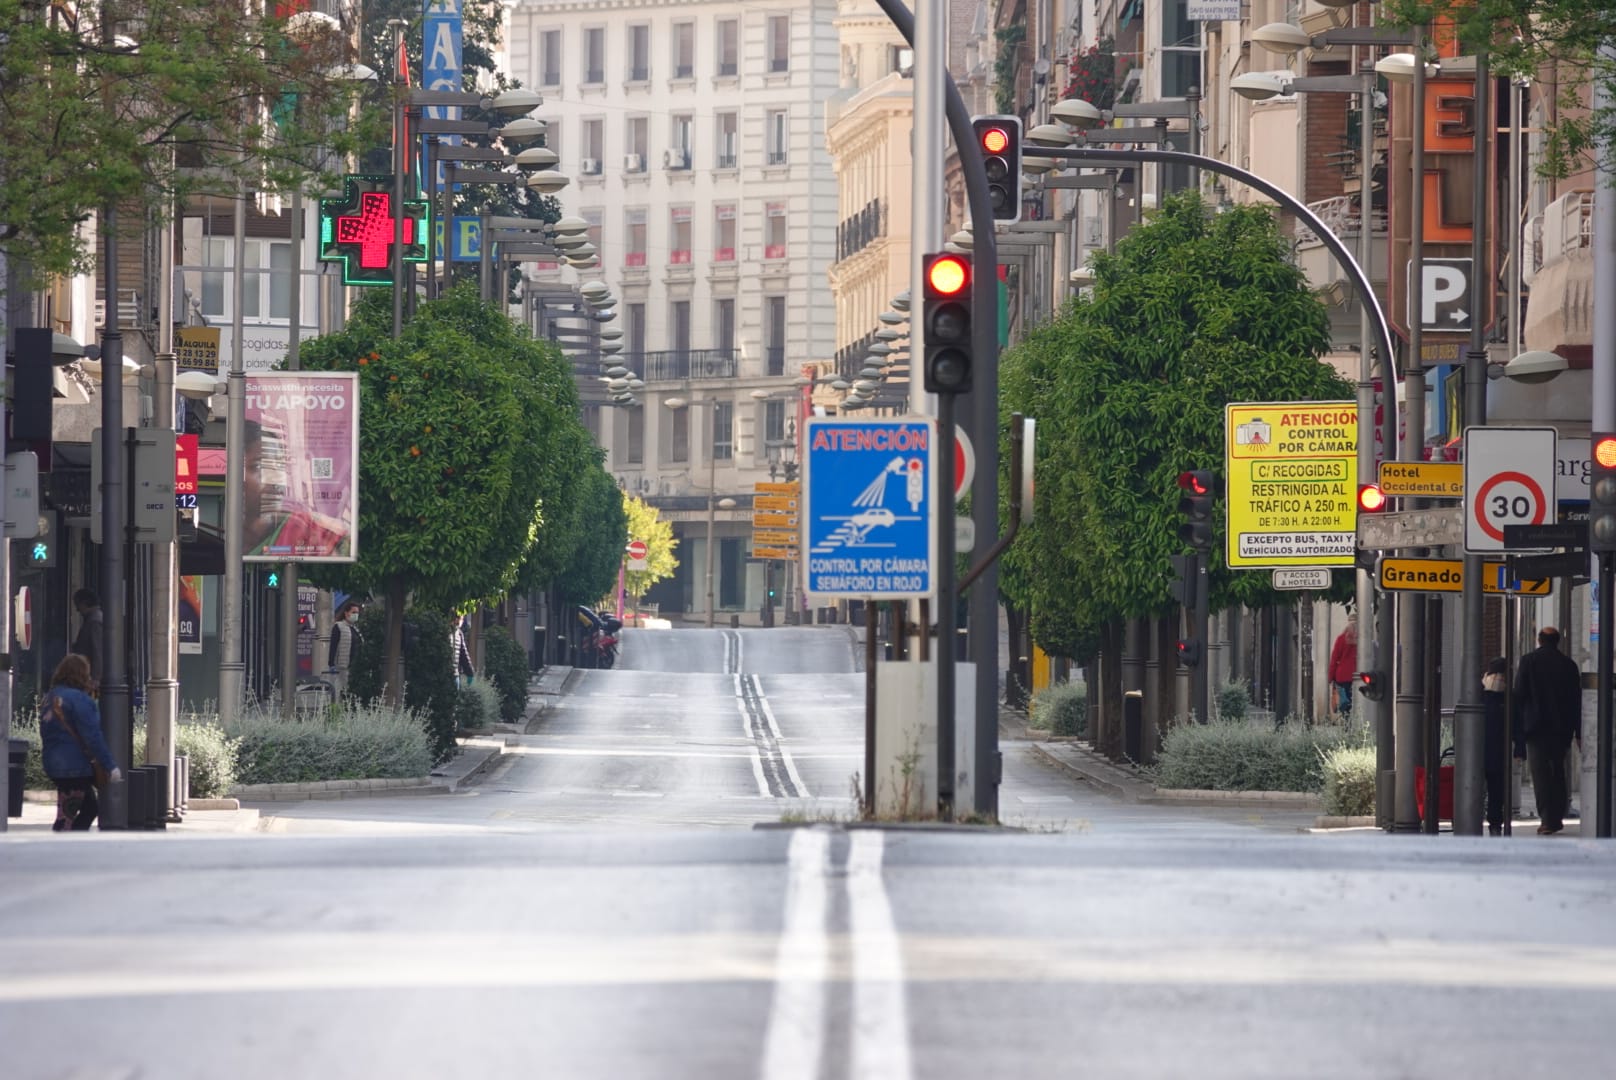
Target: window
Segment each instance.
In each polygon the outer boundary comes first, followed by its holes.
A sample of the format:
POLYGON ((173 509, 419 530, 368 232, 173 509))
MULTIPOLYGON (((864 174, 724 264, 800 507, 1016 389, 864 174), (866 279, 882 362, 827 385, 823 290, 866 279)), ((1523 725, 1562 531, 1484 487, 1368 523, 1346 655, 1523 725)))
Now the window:
POLYGON ((540 84, 549 87, 559 86, 562 81, 562 30, 543 30, 540 35, 540 84))
POLYGON ((715 207, 715 221, 714 242, 712 258, 715 263, 733 263, 736 259, 736 206, 732 204, 726 204, 715 207))
POLYGON ((906 46, 888 46, 888 58, 887 69, 888 73, 898 72, 906 75, 912 72, 914 59, 913 50, 906 46))
POLYGON ((673 79, 688 79, 694 76, 695 26, 693 22, 681 22, 673 25, 672 29, 673 49, 673 79))
POLYGON ((1201 70, 1200 22, 1188 18, 1187 0, 1167 0, 1162 6, 1161 30, 1162 58, 1162 98, 1184 98, 1190 85, 1200 86, 1201 70))
POLYGON ((585 29, 585 56, 586 66, 584 82, 588 84, 600 84, 605 82, 605 28, 595 27, 585 29))
POLYGON ((782 445, 785 440, 785 426, 786 402, 782 400, 772 400, 764 402, 764 434, 765 448, 782 445))
POLYGON ((604 159, 604 121, 598 118, 583 121, 582 158, 593 163, 593 168, 586 167, 582 170, 590 176, 601 173, 601 163, 604 159))
POLYGON ((786 300, 784 296, 765 297, 765 322, 767 375, 780 375, 784 373, 786 342, 787 315, 786 300))
POLYGON ((642 358, 646 350, 646 309, 644 303, 627 304, 625 335, 627 339, 626 348, 631 355, 642 358))
POLYGON ((767 165, 783 165, 787 163, 788 132, 787 121, 787 112, 783 110, 770 110, 767 115, 767 165))
POLYGON ((716 114, 717 168, 724 169, 736 168, 737 163, 737 144, 738 114, 730 112, 716 114))
POLYGON ((562 148, 561 134, 562 128, 558 120, 545 120, 545 130, 542 137, 544 146, 553 150, 566 161, 566 155, 562 148))
POLYGON ((627 80, 631 82, 644 82, 650 79, 649 59, 650 47, 650 28, 646 24, 628 27, 628 65, 627 80))
POLYGON ((646 170, 649 148, 648 119, 644 117, 630 117, 627 123, 626 139, 627 153, 631 160, 625 163, 625 170, 631 172, 642 172, 646 170))
MULTIPOLYGON (((264 319, 287 320, 290 314, 290 288, 291 248, 289 242, 249 239, 244 243, 243 266, 244 285, 242 314, 244 319, 264 319)), ((202 251, 204 267, 213 268, 202 271, 199 291, 203 315, 209 318, 229 318, 230 277, 235 261, 235 243, 233 237, 206 237, 202 251)))
POLYGON ((790 17, 786 15, 772 15, 767 19, 769 72, 774 73, 789 71, 790 35, 790 17))
POLYGON ((620 410, 620 414, 626 413, 625 464, 642 464, 644 460, 644 410, 639 408, 632 408, 624 410, 620 410))
POLYGON ((713 426, 712 455, 714 460, 727 461, 733 459, 733 402, 715 402, 712 408, 712 422, 713 426))
POLYGON ((602 261, 604 261, 603 221, 603 212, 601 208, 588 208, 581 211, 580 216, 590 225, 586 234, 589 241, 601 255, 602 261))
POLYGON ((646 211, 643 207, 626 211, 626 228, 627 242, 625 265, 631 267, 644 267, 646 263, 646 211))
POLYGON ((786 205, 782 203, 767 203, 765 210, 765 233, 764 258, 773 260, 786 258, 787 231, 786 205))
POLYGON ((689 300, 681 300, 670 303, 670 334, 672 348, 679 353, 688 354, 691 348, 691 306, 689 300))
POLYGON ((732 353, 735 349, 735 299, 730 297, 716 299, 714 309, 715 337, 715 347, 723 353, 732 353))
POLYGON ((692 246, 691 207, 673 207, 670 212, 670 264, 690 265, 692 259, 692 246))
POLYGON ((686 114, 671 117, 671 134, 672 148, 683 152, 687 163, 691 157, 693 116, 686 114))
POLYGON ((671 462, 680 463, 689 462, 690 436, 690 415, 692 410, 688 408, 681 408, 673 411, 669 435, 669 458, 671 462))
POLYGON ((724 19, 717 22, 717 62, 716 75, 721 76, 735 76, 738 71, 738 21, 734 19, 724 19))

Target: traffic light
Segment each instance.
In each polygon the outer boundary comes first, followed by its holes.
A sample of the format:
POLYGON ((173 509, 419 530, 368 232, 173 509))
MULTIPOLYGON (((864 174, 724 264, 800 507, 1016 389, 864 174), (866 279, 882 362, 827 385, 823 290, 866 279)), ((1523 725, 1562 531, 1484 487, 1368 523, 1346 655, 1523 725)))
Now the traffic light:
POLYGON ((1354 674, 1359 690, 1368 701, 1377 702, 1384 700, 1386 686, 1385 673, 1377 671, 1365 671, 1354 674))
POLYGON ((1197 560, 1194 555, 1176 554, 1170 557, 1174 576, 1170 584, 1170 594, 1174 603, 1186 608, 1194 608, 1196 604, 1196 582, 1197 560))
POLYGON ((973 127, 983 157, 994 221, 1017 222, 1021 217, 1022 130, 1020 117, 1011 115, 994 115, 973 118, 973 127))
POLYGON ((1216 474, 1208 470, 1191 470, 1179 473, 1177 484, 1184 493, 1178 501, 1177 509, 1186 519, 1179 527, 1179 538, 1199 552, 1211 551, 1213 540, 1211 516, 1219 482, 1216 474))
POLYGON ((924 355, 923 386, 926 391, 941 394, 958 394, 970 391, 972 382, 971 319, 970 287, 971 281, 971 262, 960 254, 927 254, 924 259, 923 317, 924 355))
POLYGON ((1379 485, 1375 483, 1359 484, 1357 505, 1359 513, 1376 513, 1384 511, 1387 507, 1389 500, 1379 485))
POLYGON ((278 589, 280 585, 280 572, 277 570, 271 570, 267 572, 266 583, 266 587, 270 589, 278 589))
POLYGON ((1616 433, 1593 433, 1591 441, 1591 455, 1589 525, 1589 550, 1593 552, 1616 552, 1616 433))
POLYGON ((1204 650, 1203 643, 1197 638, 1192 637, 1178 640, 1176 646, 1178 661, 1181 666, 1192 669, 1197 667, 1201 662, 1204 650))

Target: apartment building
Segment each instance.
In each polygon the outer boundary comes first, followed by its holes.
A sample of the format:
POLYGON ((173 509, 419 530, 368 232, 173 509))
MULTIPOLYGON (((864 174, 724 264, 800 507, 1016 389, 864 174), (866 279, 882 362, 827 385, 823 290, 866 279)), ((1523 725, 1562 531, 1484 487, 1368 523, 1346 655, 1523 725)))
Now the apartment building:
POLYGON ((624 489, 657 505, 681 541, 679 573, 649 596, 668 613, 698 615, 705 611, 708 498, 735 502, 715 511, 715 608, 754 614, 762 605, 764 568, 749 561, 751 492, 794 448, 789 440, 803 366, 833 355, 836 321, 826 274, 836 255, 837 186, 820 119, 839 82, 835 0, 750 4, 740 0, 519 0, 510 7, 506 48, 511 74, 543 94, 547 139, 573 183, 560 196, 568 211, 587 219, 602 261, 597 273, 618 299, 624 363, 648 383, 636 407, 602 409, 595 430, 624 489))

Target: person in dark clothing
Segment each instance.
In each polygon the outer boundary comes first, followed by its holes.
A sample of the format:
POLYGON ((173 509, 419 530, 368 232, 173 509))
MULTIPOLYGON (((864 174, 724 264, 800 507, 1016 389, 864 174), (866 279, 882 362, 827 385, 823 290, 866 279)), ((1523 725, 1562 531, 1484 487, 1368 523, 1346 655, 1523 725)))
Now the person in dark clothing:
POLYGON ((78 632, 71 646, 70 651, 83 657, 88 661, 90 672, 90 685, 87 692, 96 694, 102 673, 102 647, 104 628, 104 618, 98 596, 89 589, 81 588, 73 595, 73 604, 82 621, 78 632))
POLYGON ((1572 739, 1580 740, 1582 696, 1580 672, 1576 663, 1559 651, 1560 634, 1556 628, 1546 627, 1538 635, 1539 647, 1520 661, 1514 688, 1515 723, 1525 739, 1528 762, 1541 823, 1537 831, 1548 836, 1561 831, 1569 798, 1565 759, 1572 739))
POLYGON ((465 633, 463 616, 450 612, 451 631, 450 640, 455 677, 457 686, 471 685, 475 672, 465 633))
MULTIPOLYGON (((1482 698, 1485 722, 1485 766, 1486 814, 1490 835, 1501 835, 1505 812, 1505 800, 1511 795, 1510 788, 1513 774, 1512 761, 1505 757, 1505 717, 1508 668, 1506 658, 1498 657, 1489 662, 1484 672, 1482 698)), ((1513 757, 1524 759, 1526 755, 1524 740, 1518 728, 1512 732, 1513 757)))
POLYGON ((114 756, 104 736, 96 703, 89 695, 89 662, 85 656, 70 653, 60 662, 52 676, 51 685, 41 703, 40 729, 44 772, 57 784, 58 808, 52 831, 87 831, 99 813, 95 773, 96 765, 106 770, 108 783, 122 779, 114 756))
POLYGON ((358 628, 361 607, 356 601, 348 600, 341 605, 332 628, 327 660, 327 680, 332 683, 337 697, 342 697, 346 692, 351 665, 363 640, 358 628))

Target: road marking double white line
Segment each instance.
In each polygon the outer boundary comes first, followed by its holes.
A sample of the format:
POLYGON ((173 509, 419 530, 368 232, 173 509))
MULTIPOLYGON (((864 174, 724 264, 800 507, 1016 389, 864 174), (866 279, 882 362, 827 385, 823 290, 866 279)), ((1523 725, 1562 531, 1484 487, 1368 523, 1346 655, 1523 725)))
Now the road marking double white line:
POLYGON ((761 1080, 818 1080, 825 1039, 825 998, 829 959, 827 927, 829 832, 807 828, 794 830, 788 850, 788 875, 783 928, 776 957, 774 991, 765 1036, 761 1080))
POLYGON ((847 875, 853 983, 850 1080, 907 1080, 912 1074, 902 952, 882 874, 884 834, 877 830, 854 830, 850 835, 847 875))

